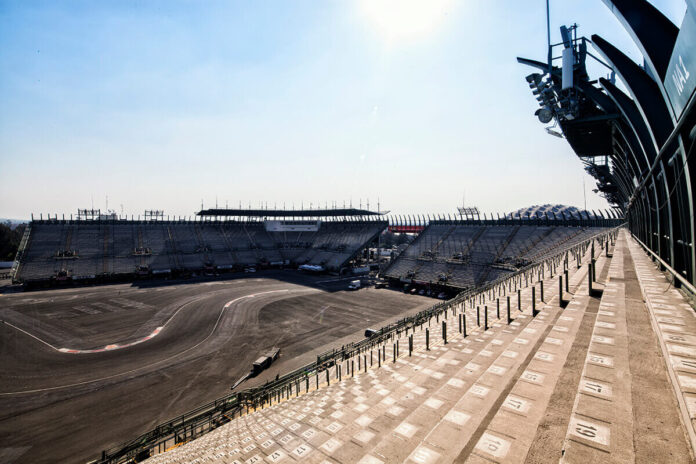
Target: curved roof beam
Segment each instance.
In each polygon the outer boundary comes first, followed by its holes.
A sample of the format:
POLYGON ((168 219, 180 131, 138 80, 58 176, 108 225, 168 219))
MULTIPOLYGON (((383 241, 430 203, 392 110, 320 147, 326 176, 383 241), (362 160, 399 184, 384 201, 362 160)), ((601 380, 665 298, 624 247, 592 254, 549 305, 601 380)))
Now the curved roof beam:
POLYGON ((616 122, 614 128, 614 142, 620 144, 625 150, 631 154, 631 164, 634 169, 635 173, 637 179, 641 179, 650 169, 650 165, 638 139, 634 131, 629 124, 623 118, 616 122))
POLYGON ((616 106, 610 98, 599 89, 595 87, 587 81, 582 81, 576 84, 579 89, 601 109, 608 114, 618 113, 616 106))
POLYGON ((666 142, 674 127, 671 116, 661 92, 657 84, 642 68, 614 46, 599 36, 593 35, 592 40, 595 47, 611 65, 626 85, 637 105, 642 117, 646 122, 654 139, 656 150, 666 142))
POLYGON ((605 78, 599 78, 600 84, 615 103, 623 115, 625 120, 634 132, 640 143, 647 162, 647 166, 651 166, 657 155, 657 148, 651 133, 640 113, 639 108, 633 100, 605 78))
POLYGON ((549 69, 549 67, 547 63, 545 63, 535 60, 519 57, 517 57, 518 64, 519 63, 524 64, 533 67, 537 68, 545 73, 547 73, 549 69))
POLYGON ((679 28, 657 9, 645 0, 602 0, 623 25, 640 50, 651 72, 662 81, 665 79, 669 63, 679 31, 679 28))
POLYGON ((625 179, 627 197, 626 203, 635 189, 636 182, 641 182, 644 177, 640 170, 640 165, 639 160, 645 158, 642 148, 630 126, 625 124, 614 126, 614 138, 612 146, 613 154, 612 160, 614 168, 621 172, 625 179))
POLYGON ((626 170, 628 169, 624 165, 621 155, 617 152, 612 156, 613 160, 613 170, 612 175, 619 190, 622 201, 618 206, 623 208, 632 192, 626 170))

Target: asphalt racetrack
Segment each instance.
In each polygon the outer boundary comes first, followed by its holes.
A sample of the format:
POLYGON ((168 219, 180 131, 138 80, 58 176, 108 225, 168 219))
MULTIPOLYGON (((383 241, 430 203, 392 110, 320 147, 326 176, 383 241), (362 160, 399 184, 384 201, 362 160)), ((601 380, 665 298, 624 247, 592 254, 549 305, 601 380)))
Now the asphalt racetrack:
POLYGON ((268 271, 229 280, 154 282, 49 290, 0 295, 0 419, 0 463, 81 463, 98 458, 101 450, 134 438, 157 424, 230 392, 230 386, 250 369, 252 363, 266 348, 281 347, 281 357, 270 369, 239 388, 260 383, 316 359, 316 354, 361 337, 365 327, 380 327, 383 323, 430 306, 437 301, 388 289, 363 288, 357 291, 346 290, 349 280, 326 276, 310 276, 294 271, 268 271))

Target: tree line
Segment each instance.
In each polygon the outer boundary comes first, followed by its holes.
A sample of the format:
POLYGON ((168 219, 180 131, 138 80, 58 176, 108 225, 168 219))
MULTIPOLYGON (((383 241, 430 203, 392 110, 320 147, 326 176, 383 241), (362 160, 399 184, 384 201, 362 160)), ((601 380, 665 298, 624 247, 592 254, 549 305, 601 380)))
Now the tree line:
POLYGON ((26 224, 21 224, 13 229, 9 221, 5 223, 0 223, 0 261, 14 261, 22 237, 26 226, 26 224))

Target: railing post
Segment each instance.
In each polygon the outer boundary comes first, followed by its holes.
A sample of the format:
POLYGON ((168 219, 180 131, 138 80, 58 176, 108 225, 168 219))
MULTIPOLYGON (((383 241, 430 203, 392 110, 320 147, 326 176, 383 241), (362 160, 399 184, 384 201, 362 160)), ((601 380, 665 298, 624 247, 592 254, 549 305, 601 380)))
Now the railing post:
POLYGON ((507 301, 507 324, 509 325, 511 322, 511 316, 510 309, 511 311, 510 304, 510 296, 508 296, 506 297, 507 301))
POLYGON ((446 321, 443 320, 442 323, 442 335, 444 342, 445 346, 447 343, 447 330, 446 321))
POLYGON ((588 293, 591 297, 593 292, 592 284, 592 262, 588 263, 588 293))
POLYGON ((496 305, 497 319, 500 319, 500 300, 498 297, 496 300, 496 305))
POLYGON ((487 331, 488 329, 488 316, 487 305, 485 305, 484 308, 484 331, 487 331))
POLYGON ((532 315, 534 318, 537 314, 536 309, 536 303, 535 286, 532 286, 532 315))
POLYGON ((426 337, 426 351, 429 351, 429 330, 430 329, 426 328, 425 339, 426 337))
POLYGON ((477 318, 477 326, 480 327, 480 306, 477 306, 476 308, 477 314, 476 312, 477 318))
POLYGON ((595 282, 597 281, 596 276, 596 259, 593 258, 591 261, 592 267, 592 278, 593 282, 595 282))
POLYGON ((591 259, 594 260, 595 256, 595 245, 594 240, 592 240, 591 245, 591 259))
POLYGON ((559 281, 558 279, 559 285, 558 287, 559 291, 559 306, 563 307, 562 306, 563 302, 563 276, 561 275, 559 275, 559 281))
POLYGON ((409 335, 409 357, 411 357, 413 349, 413 335, 409 335))

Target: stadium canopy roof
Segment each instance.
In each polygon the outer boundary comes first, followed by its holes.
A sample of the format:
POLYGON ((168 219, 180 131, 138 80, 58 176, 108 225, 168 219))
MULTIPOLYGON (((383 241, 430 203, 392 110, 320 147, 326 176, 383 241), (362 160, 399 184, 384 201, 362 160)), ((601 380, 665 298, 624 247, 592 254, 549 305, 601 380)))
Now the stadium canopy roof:
POLYGON ((249 217, 332 217, 355 216, 378 216, 387 214, 389 212, 376 212, 362 209, 350 208, 336 208, 334 209, 306 209, 296 210, 256 209, 204 209, 197 213, 198 216, 211 216, 215 217, 226 216, 249 217))

